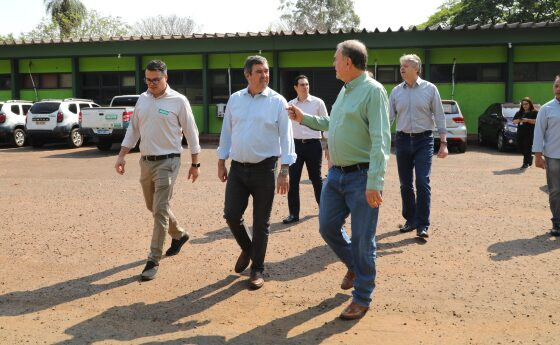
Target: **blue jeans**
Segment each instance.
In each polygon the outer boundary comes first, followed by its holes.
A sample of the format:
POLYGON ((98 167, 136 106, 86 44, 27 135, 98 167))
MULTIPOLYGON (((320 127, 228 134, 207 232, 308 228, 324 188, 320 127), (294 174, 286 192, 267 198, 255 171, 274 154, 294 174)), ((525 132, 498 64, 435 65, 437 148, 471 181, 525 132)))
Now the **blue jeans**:
POLYGON ((365 195, 367 180, 367 169, 346 173, 331 166, 321 194, 319 218, 321 236, 349 270, 355 273, 356 277, 354 282, 353 301, 364 306, 369 306, 375 285, 376 271, 375 267, 376 255, 376 245, 375 238, 378 215, 378 208, 371 208, 366 200, 365 195), (352 229, 352 236, 350 240, 343 226, 345 220, 349 214, 351 215, 352 229))
POLYGON ((560 159, 545 157, 546 161, 546 175, 549 194, 549 202, 552 215, 552 222, 554 228, 560 228, 560 159))
POLYGON ((430 180, 433 152, 434 152, 433 141, 433 136, 430 134, 412 137, 397 133, 396 142, 396 154, 402 202, 402 215, 406 220, 407 224, 419 227, 429 227, 430 223, 430 211, 431 195, 430 180), (415 174, 416 180, 416 197, 413 186, 413 173, 415 174))

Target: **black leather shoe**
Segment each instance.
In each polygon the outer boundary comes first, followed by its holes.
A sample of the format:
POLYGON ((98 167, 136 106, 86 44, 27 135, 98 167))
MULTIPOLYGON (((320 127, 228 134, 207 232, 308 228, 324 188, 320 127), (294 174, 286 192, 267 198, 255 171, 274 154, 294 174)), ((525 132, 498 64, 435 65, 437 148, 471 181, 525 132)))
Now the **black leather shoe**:
POLYGON ((529 166, 528 164, 523 164, 520 168, 520 170, 524 170, 530 167, 529 166))
POLYGON ((560 228, 557 228, 555 227, 551 229, 550 234, 553 236, 560 236, 560 228))
POLYGON ((425 239, 429 237, 428 232, 428 228, 426 227, 421 228, 417 229, 417 236, 425 239))
POLYGON ((250 261, 250 256, 248 252, 242 251, 235 265, 234 269, 236 273, 240 273, 244 271, 249 265, 250 261))
POLYGON ((282 221, 284 222, 282 223, 287 224, 294 223, 299 221, 299 217, 297 217, 293 215, 290 215, 282 221))
POLYGON ((252 290, 256 290, 261 288, 264 284, 264 278, 262 272, 252 272, 250 276, 249 282, 249 286, 252 290))
POLYGON ((407 223, 402 227, 398 230, 402 233, 404 233, 412 231, 416 229, 416 226, 412 225, 407 223))
POLYGON ((166 251, 166 256, 173 256, 179 253, 182 247, 189 239, 189 236, 186 232, 185 235, 180 238, 181 239, 175 240, 177 239, 172 239, 170 248, 166 251))
POLYGON ((160 264, 150 260, 149 262, 148 260, 144 269, 141 274, 141 280, 146 281, 154 279, 158 270, 160 264))

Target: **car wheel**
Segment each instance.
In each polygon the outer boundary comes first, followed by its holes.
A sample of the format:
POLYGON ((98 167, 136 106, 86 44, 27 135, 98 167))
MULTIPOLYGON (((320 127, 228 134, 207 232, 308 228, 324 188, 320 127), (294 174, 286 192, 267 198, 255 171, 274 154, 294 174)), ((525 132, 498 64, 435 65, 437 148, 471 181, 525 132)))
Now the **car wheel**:
POLYGON ((477 140, 478 138, 478 144, 481 146, 485 145, 485 142, 484 142, 482 133, 480 127, 478 130, 477 140))
POLYGON ((68 140, 68 145, 72 148, 77 148, 82 146, 83 142, 83 135, 79 132, 78 128, 73 128, 70 133, 68 140))
POLYGON ((497 147, 498 151, 503 152, 505 151, 505 144, 502 132, 499 132, 497 138, 497 147))
POLYGON ((101 141, 97 144, 97 148, 101 151, 108 151, 110 150, 112 146, 112 142, 108 141, 110 142, 105 141, 101 141))
POLYGON ((465 153, 467 149, 467 143, 465 142, 461 142, 457 147, 459 153, 465 153))
POLYGON ((12 144, 16 146, 16 147, 20 147, 24 146, 26 137, 26 134, 24 130, 20 128, 16 129, 15 128, 12 139, 12 144))

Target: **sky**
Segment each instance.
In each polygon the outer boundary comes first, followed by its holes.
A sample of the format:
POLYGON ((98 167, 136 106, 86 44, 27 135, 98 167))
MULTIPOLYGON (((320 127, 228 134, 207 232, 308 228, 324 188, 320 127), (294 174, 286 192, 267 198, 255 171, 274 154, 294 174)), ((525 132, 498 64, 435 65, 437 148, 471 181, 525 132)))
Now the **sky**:
MULTIPOLYGON (((81 0, 88 9, 97 11, 104 15, 118 16, 131 25, 139 19, 160 14, 165 15, 175 14, 186 17, 192 17, 202 28, 198 32, 213 33, 252 32, 265 31, 271 23, 277 21, 280 15, 278 8, 280 0, 161 0, 81 0)), ((361 19, 361 28, 372 30, 377 28, 381 31, 385 31, 389 28, 394 29, 423 23, 445 0, 354 0, 354 9, 361 19)), ((0 0, 2 7, 2 20, 0 20, 0 34, 5 35, 13 32, 16 37, 22 32, 31 31, 41 20, 45 15, 44 0, 0 0)))

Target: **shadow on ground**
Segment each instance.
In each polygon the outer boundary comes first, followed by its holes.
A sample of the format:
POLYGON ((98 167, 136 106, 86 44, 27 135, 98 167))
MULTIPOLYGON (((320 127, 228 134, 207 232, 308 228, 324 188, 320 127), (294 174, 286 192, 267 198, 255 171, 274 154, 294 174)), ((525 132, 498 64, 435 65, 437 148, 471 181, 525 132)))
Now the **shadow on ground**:
POLYGON ((488 251, 492 254, 490 258, 495 261, 506 261, 515 257, 530 256, 534 256, 555 250, 560 249, 560 239, 547 234, 541 234, 533 238, 523 239, 519 239, 508 241, 500 242, 493 244, 488 247, 488 251))

